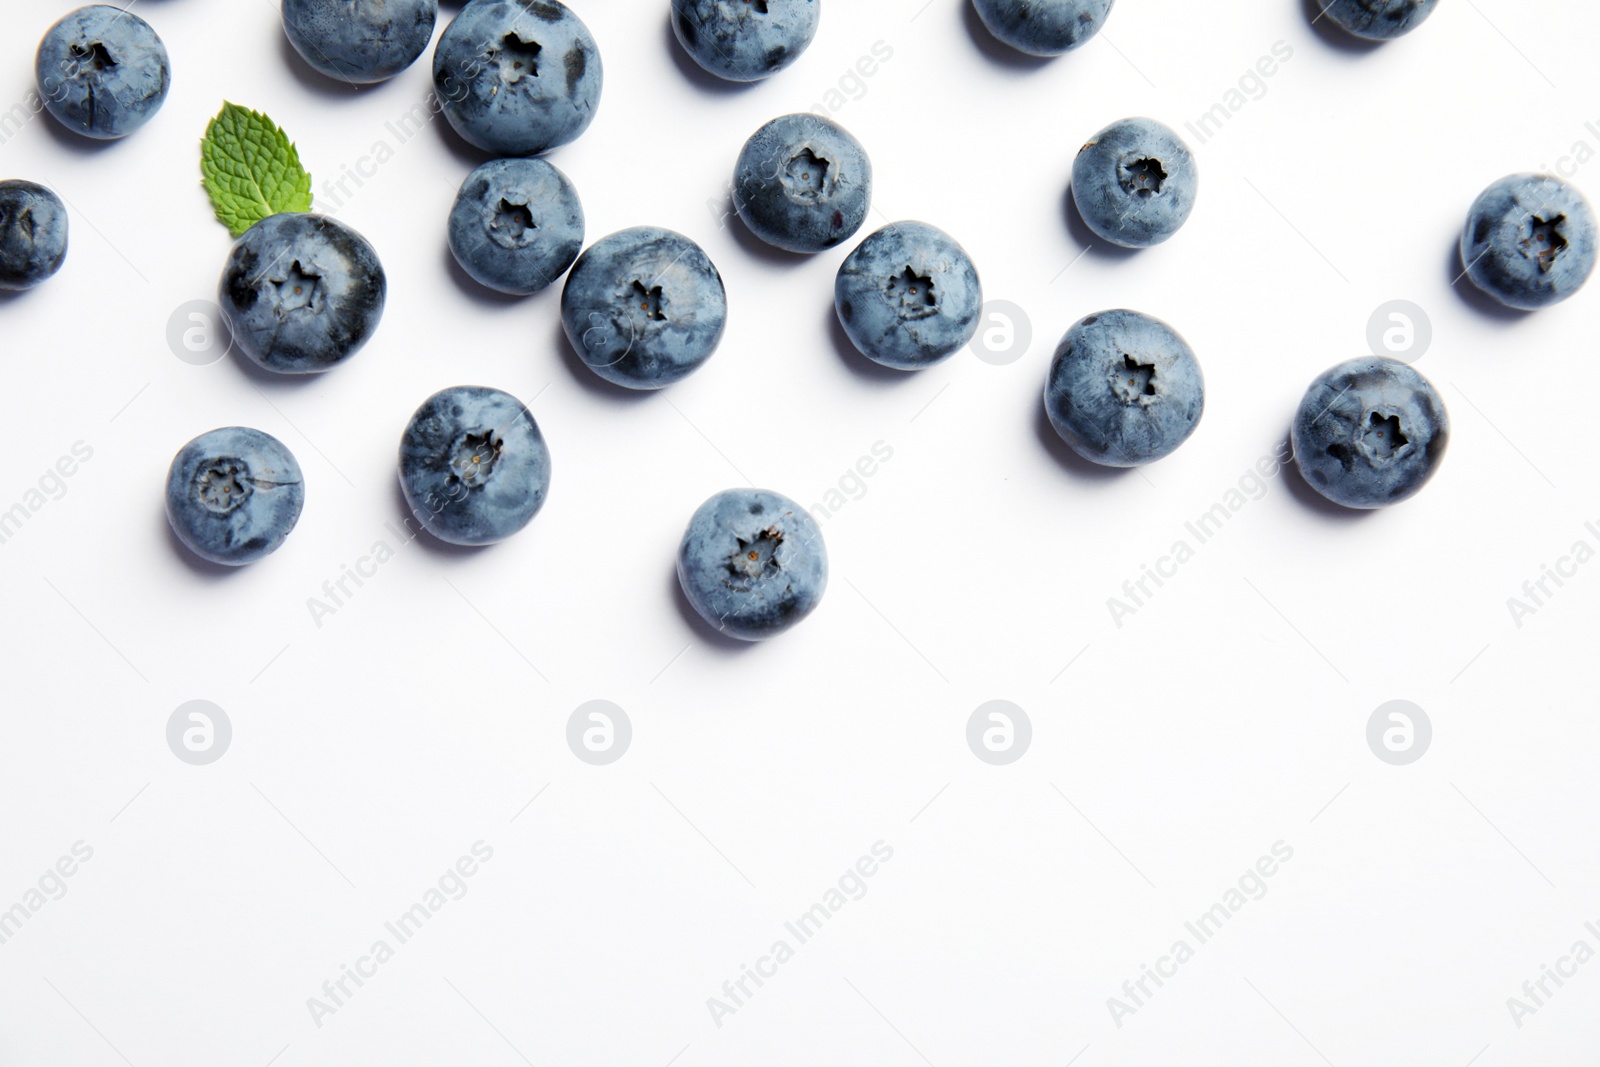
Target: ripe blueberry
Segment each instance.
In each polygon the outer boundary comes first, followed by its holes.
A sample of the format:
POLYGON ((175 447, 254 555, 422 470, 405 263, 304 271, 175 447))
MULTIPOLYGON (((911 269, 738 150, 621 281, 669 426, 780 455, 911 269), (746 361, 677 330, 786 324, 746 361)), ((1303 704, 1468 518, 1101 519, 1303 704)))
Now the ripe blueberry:
POLYGON ((108 5, 89 5, 69 13, 51 27, 42 40, 36 56, 36 81, 45 108, 65 127, 93 139, 115 139, 131 134, 152 118, 166 98, 171 78, 167 49, 152 27, 136 14, 108 5))
POLYGON ((232 566, 248 564, 275 552, 295 527, 305 502, 302 472, 293 455, 278 439, 260 431, 241 426, 213 430, 190 441, 178 452, 169 469, 166 490, 166 510, 173 532, 192 552, 214 563, 232 566))
POLYGON ((430 44, 438 13, 438 0, 282 0, 282 20, 287 37, 306 62, 321 73, 340 80, 364 84, 383 81, 410 67, 430 44))
POLYGON ((431 534, 443 541, 460 545, 485 545, 504 540, 524 528, 544 504, 551 477, 550 453, 531 413, 515 396, 493 388, 465 386, 445 389, 428 398, 414 414, 402 436, 399 455, 399 475, 404 496, 413 514, 431 534))
POLYGON ((835 282, 835 304, 842 326, 856 347, 871 360, 894 369, 912 370, 934 365, 966 345, 976 332, 983 300, 979 277, 968 254, 951 236, 930 225, 915 221, 891 223, 870 235, 843 261, 835 282))
POLYGON ((816 34, 820 13, 820 0, 672 0, 673 28, 680 43, 697 64, 716 76, 736 82, 751 82, 764 79, 789 66, 804 52, 816 34))
POLYGON ((1296 465, 1308 484, 1331 501, 1350 508, 1371 509, 1395 504, 1416 494, 1435 473, 1444 456, 1450 433, 1446 407, 1431 381, 1409 365, 1387 357, 1369 356, 1349 360, 1324 372, 1311 385, 1300 404, 1292 425, 1291 438, 1296 465))
POLYGON ((1205 402, 1203 374, 1193 351, 1179 334, 1161 320, 1138 312, 1116 309, 1088 316, 1073 326, 1060 342, 1050 368, 1045 391, 1045 409, 1056 432, 1084 458, 1105 466, 1126 467, 1141 465, 1166 457, 1190 437, 1202 417, 1205 402))
POLYGON ((587 366, 603 379, 632 390, 659 389, 687 377, 710 357, 722 339, 727 317, 727 299, 721 275, 700 247, 686 236, 658 227, 636 227, 605 237, 583 252, 568 276, 561 299, 562 320, 567 337, 587 366))
POLYGON ((750 642, 782 633, 803 619, 818 605, 826 588, 828 573, 827 551, 814 519, 793 500, 773 492, 752 489, 730 489, 714 496, 694 512, 679 548, 676 567, 683 593, 702 618, 721 633, 750 642))
POLYGON ((20 290, 32 288, 55 274, 64 261, 68 246, 68 215, 65 206, 51 190, 32 182, 21 180, 0 181, 0 290, 20 290))
POLYGON ((1597 251, 1596 221, 1588 202, 1574 186, 1556 177, 1532 174, 1519 174, 1500 179, 1483 192, 1472 206, 1461 237, 1460 252, 1467 274, 1480 289, 1509 307, 1531 311, 1566 300, 1582 287, 1595 267, 1597 251))
POLYGON ((372 246, 358 233, 331 217, 283 212, 254 224, 233 246, 220 283, 219 303, 237 344, 247 357, 265 369, 290 375, 326 371, 358 351, 376 330, 384 308, 387 288, 386 275, 372 246))
POLYGON ((737 162, 733 194, 734 208, 753 233, 764 242, 795 253, 814 253, 835 246, 852 236, 865 221, 871 198, 872 168, 865 150, 855 138, 833 121, 807 112, 779 117, 762 126, 746 143, 737 162))
POLYGON ((1321 6, 1326 15, 1349 33, 1369 40, 1386 40, 1410 33, 1436 10, 1437 0, 1321 0, 1321 6))
POLYGON ((600 100, 603 78, 600 55, 588 28, 573 12, 557 0, 471 0, 447 27, 435 51, 433 75, 440 106, 456 133, 483 150, 502 156, 535 156, 577 139, 590 124, 600 100))
POLYGON ((990 32, 1001 41, 1025 53, 1043 57, 1056 56, 1077 48, 1099 32, 1115 0, 972 0, 978 15, 990 32))
POLYGON ((1185 143, 1169 128, 1149 118, 1127 118, 1104 128, 1079 150, 1072 169, 1073 198, 1082 218, 1098 236, 1122 247, 1143 248, 1166 241, 1184 224, 1193 208, 1199 179, 1194 158, 1185 143))
POLYGON ((449 220, 449 242, 453 255, 464 270, 482 285, 509 294, 528 295, 545 289, 573 264, 583 245, 585 218, 576 190, 564 174, 543 159, 503 159, 482 164, 471 173, 461 187, 449 220))

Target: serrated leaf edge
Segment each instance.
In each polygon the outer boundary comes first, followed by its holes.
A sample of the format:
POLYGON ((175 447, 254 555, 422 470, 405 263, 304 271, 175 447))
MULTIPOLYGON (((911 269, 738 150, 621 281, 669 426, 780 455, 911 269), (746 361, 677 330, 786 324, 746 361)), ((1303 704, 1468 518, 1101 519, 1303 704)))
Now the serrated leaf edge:
POLYGON ((209 196, 216 216, 237 239, 253 225, 274 213, 309 211, 312 205, 311 177, 300 161, 297 145, 287 137, 287 133, 265 113, 225 101, 222 110, 211 119, 201 142, 202 184, 209 196), (260 149, 246 134, 253 130, 265 134, 275 143, 274 160, 269 162, 266 175, 250 159, 251 148, 260 149), (230 138, 241 147, 237 156, 225 150, 222 139, 230 138), (246 187, 243 192, 229 187, 223 180, 230 176, 246 187), (270 162, 281 167, 281 179, 271 181, 270 162), (262 182, 271 182, 271 189, 262 182))

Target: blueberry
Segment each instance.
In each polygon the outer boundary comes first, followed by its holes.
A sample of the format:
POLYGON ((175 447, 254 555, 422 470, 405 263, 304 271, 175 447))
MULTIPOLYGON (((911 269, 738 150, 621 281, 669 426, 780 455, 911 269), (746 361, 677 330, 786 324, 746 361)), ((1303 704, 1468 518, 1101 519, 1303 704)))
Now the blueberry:
POLYGON ((926 223, 910 221, 889 224, 867 237, 840 266, 835 285, 835 304, 842 326, 856 347, 871 360, 894 369, 913 370, 934 365, 968 344, 978 328, 982 297, 980 280, 968 253, 949 235, 926 223))
POLYGON ((252 428, 230 427, 213 430, 190 441, 178 452, 169 469, 166 491, 166 510, 173 532, 192 552, 213 563, 234 566, 252 563, 276 551, 295 527, 303 507, 305 494, 301 469, 291 452, 278 439, 252 428))
POLYGON ((22 290, 32 288, 55 274, 63 264, 68 246, 68 213, 58 196, 43 186, 24 180, 0 180, 0 290, 22 290))
POLYGON ((828 573, 827 549, 814 519, 793 500, 773 492, 754 489, 729 489, 710 498, 692 517, 678 551, 677 570, 683 592, 696 611, 720 633, 751 642, 782 633, 803 619, 818 605, 826 588, 828 573))
POLYGON ((427 530, 440 540, 459 545, 485 545, 504 540, 524 528, 543 506, 552 476, 550 453, 530 411, 514 396, 493 388, 463 386, 442 390, 426 400, 412 417, 402 437, 399 456, 399 477, 408 506, 427 530))
POLYGON ((1037 56, 1056 56, 1077 48, 1099 32, 1115 0, 973 0, 974 6, 984 24, 994 36, 1015 49, 1037 56))
POLYGON ((1184 223, 1193 209, 1198 187, 1197 167, 1188 146, 1169 128, 1148 118, 1129 118, 1106 127, 1080 149, 1072 169, 1073 198, 1082 218, 1095 233, 1116 245, 1135 249, 1166 242, 1184 223))
POLYGON ((1467 274, 1478 287, 1508 307, 1531 310, 1557 304, 1581 289, 1596 265, 1596 220, 1587 201, 1576 188, 1556 177, 1522 173, 1499 180, 1482 193, 1473 204, 1461 236, 1460 251, 1467 274))
POLYGON ((1437 0, 1321 0, 1321 6, 1326 15, 1348 32, 1360 37, 1373 40, 1391 39, 1410 32, 1431 15, 1437 6, 1437 0))
POLYGON ((736 82, 752 82, 766 78, 791 65, 810 44, 816 33, 820 15, 820 0, 672 0, 673 26, 678 40, 698 65, 716 76, 736 82))
POLYGON ((1072 327, 1059 343, 1050 368, 1045 391, 1045 409, 1056 432, 1084 458, 1105 466, 1130 467, 1158 460, 1172 453, 1193 433, 1204 412, 1203 373, 1191 348, 1170 326, 1154 317, 1129 310, 1111 310, 1086 317, 1072 327))
POLYGON ((655 227, 637 227, 607 236, 583 252, 569 275, 562 294, 561 309, 566 335, 587 366, 605 380, 633 390, 659 389, 685 378, 707 360, 719 345, 727 320, 727 299, 720 273, 699 246, 680 233, 655 227))
POLYGON ((545 289, 573 264, 582 247, 585 228, 584 213, 575 188, 564 174, 543 159, 507 159, 488 162, 475 169, 462 184, 449 220, 449 245, 460 266, 479 283, 502 292, 525 296, 545 289))
POLYGON ((423 54, 431 40, 438 13, 438 0, 282 0, 282 19, 286 36, 306 62, 324 75, 345 81, 365 84, 387 80, 409 67, 423 54))
POLYGON ((1349 508, 1372 509, 1395 504, 1416 494, 1437 470, 1448 445, 1449 419, 1445 406, 1433 383, 1409 365, 1387 357, 1369 356, 1348 360, 1326 371, 1311 384, 1296 413, 1290 434, 1296 466, 1308 484, 1328 499, 1349 508))
POLYGON ((36 58, 36 78, 43 105, 63 126, 92 139, 112 139, 127 136, 144 125, 161 108, 170 86, 170 66, 166 47, 152 27, 136 14, 107 5, 91 5, 74 10, 52 26, 41 41, 36 58))
POLYGON ((587 26, 558 0, 471 0, 444 31, 435 52, 433 75, 440 106, 454 130, 475 146, 502 156, 537 156, 577 139, 592 122, 601 93, 603 79, 600 55, 587 26))
POLYGON ((384 309, 387 285, 385 273, 372 246, 358 233, 333 218, 311 214, 285 213, 268 217, 252 226, 234 245, 220 283, 219 301, 236 342, 247 357, 267 370, 291 374, 322 372, 348 358, 364 345, 376 329, 384 309))
POLYGON ((849 239, 863 224, 871 201, 872 165, 860 143, 835 122, 809 113, 785 115, 766 124, 747 141, 737 163, 733 195, 735 210, 755 235, 767 243, 795 253, 816 253, 849 239))

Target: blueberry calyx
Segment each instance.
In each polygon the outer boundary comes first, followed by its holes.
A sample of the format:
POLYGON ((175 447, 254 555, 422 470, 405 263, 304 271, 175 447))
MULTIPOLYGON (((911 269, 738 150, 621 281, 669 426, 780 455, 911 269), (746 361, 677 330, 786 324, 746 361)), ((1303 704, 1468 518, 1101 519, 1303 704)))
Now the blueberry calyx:
POLYGON ((783 532, 775 525, 762 530, 756 537, 748 540, 742 537, 736 538, 738 550, 728 561, 728 568, 736 579, 747 579, 751 582, 762 579, 767 573, 781 571, 781 564, 776 557, 777 548, 783 541, 783 532))
POLYGON ((812 148, 806 147, 790 159, 784 173, 782 183, 789 196, 800 203, 815 204, 824 197, 832 163, 826 158, 816 155, 812 148))
POLYGON ((1122 365, 1112 367, 1111 379, 1113 392, 1124 404, 1147 403, 1145 398, 1157 396, 1155 364, 1141 362, 1132 355, 1124 352, 1122 365))
POLYGON ((237 457, 218 457, 199 465, 194 486, 197 498, 209 512, 219 515, 227 514, 242 505, 254 491, 249 465, 237 457))
POLYGON ((666 321, 667 317, 663 310, 663 294, 662 285, 649 286, 644 281, 636 279, 633 283, 633 291, 640 301, 639 306, 646 319, 652 321, 666 321))
POLYGON ((278 293, 278 314, 282 316, 294 311, 308 309, 314 314, 321 311, 321 276, 306 269, 297 259, 280 280, 276 279, 278 293))
POLYGON ((922 318, 937 313, 938 299, 932 278, 926 275, 919 275, 912 266, 908 265, 902 273, 890 277, 885 290, 886 299, 893 305, 897 305, 901 318, 922 318))
POLYGON ((1143 197, 1159 194, 1168 175, 1159 160, 1152 158, 1140 158, 1126 165, 1120 177, 1120 183, 1125 192, 1143 197))
POLYGON ((1559 229, 1567 218, 1562 214, 1557 214, 1550 220, 1535 215, 1531 218, 1529 236, 1520 243, 1529 257, 1537 259, 1541 273, 1548 273, 1554 266, 1556 261, 1569 243, 1559 229))
POLYGON ((499 242, 509 247, 524 243, 529 233, 538 229, 527 203, 514 203, 506 198, 501 198, 489 227, 499 242))
POLYGON ((470 488, 479 488, 486 484, 492 475, 495 464, 504 448, 504 440, 492 430, 468 431, 458 439, 451 452, 452 479, 470 488))
POLYGON ((1402 429, 1402 424, 1398 413, 1374 410, 1369 413, 1358 439, 1363 449, 1375 464, 1386 464, 1402 454, 1411 441, 1402 429))
POLYGON ((543 47, 535 41, 526 41, 513 31, 504 35, 499 47, 491 50, 490 58, 498 63, 502 81, 508 86, 518 84, 525 77, 538 78, 538 57, 543 47))
POLYGON ((94 71, 103 71, 119 65, 103 43, 97 40, 84 43, 73 43, 69 48, 69 53, 74 59, 87 60, 86 69, 94 71))

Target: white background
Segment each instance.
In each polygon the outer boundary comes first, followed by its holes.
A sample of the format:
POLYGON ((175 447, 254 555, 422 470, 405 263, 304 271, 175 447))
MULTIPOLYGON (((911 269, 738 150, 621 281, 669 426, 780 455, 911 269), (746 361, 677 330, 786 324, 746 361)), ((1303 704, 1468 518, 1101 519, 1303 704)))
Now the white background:
MULTIPOLYGON (((588 375, 560 337, 556 289, 520 302, 488 296, 450 268, 443 227, 456 185, 480 158, 438 121, 401 146, 386 128, 430 93, 429 62, 359 93, 317 77, 291 53, 271 0, 143 0, 173 57, 173 91, 156 120, 125 143, 86 145, 39 116, 0 147, 0 175, 44 181, 72 204, 72 250, 56 279, 0 306, 0 510, 12 506, 80 439, 94 455, 0 552, 5 691, 0 766, 0 909, 13 905, 80 839, 94 855, 0 952, 0 1064, 403 1064, 1107 1064, 1591 1064, 1600 1035, 1600 961, 1587 965, 1519 1028, 1505 1002, 1600 920, 1594 642, 1600 567, 1584 568, 1518 628, 1506 604, 1600 519, 1593 460, 1594 288, 1533 317, 1490 314, 1454 286, 1456 232, 1474 195, 1504 173, 1556 166, 1600 115, 1599 10, 1556 0, 1451 0, 1406 40, 1361 50, 1312 28, 1302 0, 1120 0, 1100 38, 1054 63, 1022 62, 986 38, 962 0, 828 0, 817 42, 788 72, 743 91, 710 85, 675 50, 662 0, 575 0, 605 56, 605 96, 589 133, 551 156, 581 190, 592 239, 632 224, 664 224, 699 240, 726 276, 732 315, 723 348, 697 375, 661 395, 620 396, 588 375), (881 374, 855 355, 832 322, 832 277, 848 247, 804 260, 767 253, 716 212, 742 140, 771 116, 821 105, 845 79, 836 117, 870 149, 877 178, 874 220, 922 218, 958 236, 976 259, 988 296, 1026 308, 1034 343, 1004 367, 964 354, 920 375, 881 374), (168 349, 167 319, 185 301, 211 299, 230 242, 198 186, 197 140, 224 98, 267 111, 295 137, 324 207, 343 167, 375 173, 337 211, 376 245, 390 276, 390 304, 375 340, 348 364, 314 380, 275 380, 229 358, 192 367, 168 349), (1448 460, 1424 494, 1388 512, 1357 516, 1320 506, 1290 472, 1277 478, 1120 628, 1105 604, 1277 445, 1310 378, 1367 348, 1368 317, 1397 297, 1425 308, 1435 339, 1417 366, 1441 388, 1455 424, 1448 460), (409 544, 318 628, 306 604, 400 519, 395 445, 410 412, 436 388, 493 384, 529 400, 554 452, 553 494, 530 529, 486 551, 409 544), (694 623, 675 590, 672 556, 687 516, 711 493, 749 480, 815 505, 881 440, 894 454, 824 526, 834 577, 820 610, 781 640, 733 649, 694 623), (1043 424, 1039 395, 1054 341, 1078 316, 1121 305, 1160 315, 1188 337, 1208 377, 1206 418, 1179 453, 1140 472, 1105 475, 1070 460, 1043 424), (197 566, 167 533, 161 494, 169 458, 198 432, 236 423, 278 435, 305 467, 308 505, 282 551, 236 574, 197 566), (1075 149, 1104 124, 1135 113, 1162 118, 1192 141, 1203 177, 1196 213, 1175 240, 1134 256, 1087 251, 1063 198, 1075 149), (455 900, 319 1028, 306 1005, 480 839, 495 853, 455 900), (706 1005, 880 839, 895 854, 812 942, 719 1028, 706 1005), (1114 1023, 1107 1003, 1280 840, 1294 858, 1136 1014, 1114 1023), (635 739, 620 762, 594 768, 567 748, 567 717, 595 697, 627 709, 635 739), (964 738, 974 708, 1002 697, 1032 717, 1033 746, 1009 767, 980 763, 964 738), (1416 764, 1390 767, 1367 748, 1368 716, 1397 697, 1426 709, 1435 739, 1416 764), (224 707, 235 736, 220 762, 190 767, 166 746, 167 718, 192 698, 224 707), (1293 56, 1207 144, 1186 130, 1281 40, 1293 56), (845 77, 881 41, 893 54, 870 79, 845 77)), ((36 41, 69 0, 1 0, 0 103, 25 99, 36 41)))

